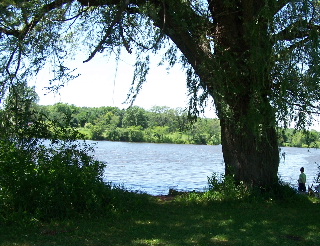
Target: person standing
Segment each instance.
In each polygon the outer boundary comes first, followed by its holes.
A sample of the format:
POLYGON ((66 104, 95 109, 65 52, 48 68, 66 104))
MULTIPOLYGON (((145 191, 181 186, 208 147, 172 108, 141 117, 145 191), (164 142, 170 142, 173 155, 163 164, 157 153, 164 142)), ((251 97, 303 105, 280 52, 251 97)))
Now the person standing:
POLYGON ((304 167, 301 167, 300 170, 301 173, 300 173, 298 181, 299 185, 298 190, 302 192, 306 192, 306 176, 304 172, 304 167))

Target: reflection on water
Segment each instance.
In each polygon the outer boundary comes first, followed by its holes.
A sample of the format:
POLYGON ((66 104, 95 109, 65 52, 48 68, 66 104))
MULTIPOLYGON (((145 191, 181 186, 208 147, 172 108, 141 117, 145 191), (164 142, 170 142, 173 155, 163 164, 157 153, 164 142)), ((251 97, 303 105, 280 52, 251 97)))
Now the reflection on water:
MULTIPOLYGON (((200 191, 204 190, 207 185, 207 177, 212 175, 213 172, 218 173, 224 173, 224 166, 221 146, 193 145, 163 144, 141 143, 131 143, 102 141, 97 143, 95 155, 100 160, 108 163, 105 173, 105 180, 118 185, 124 185, 127 189, 140 191, 155 195, 168 193, 169 188, 173 188, 179 190, 189 191, 193 190, 200 191)), ((279 175, 284 182, 288 182, 296 187, 300 167, 304 165, 307 178, 307 183, 311 186, 318 171, 317 165, 320 161, 320 150, 316 149, 294 148, 284 147, 281 151, 281 162, 279 168, 279 175)))

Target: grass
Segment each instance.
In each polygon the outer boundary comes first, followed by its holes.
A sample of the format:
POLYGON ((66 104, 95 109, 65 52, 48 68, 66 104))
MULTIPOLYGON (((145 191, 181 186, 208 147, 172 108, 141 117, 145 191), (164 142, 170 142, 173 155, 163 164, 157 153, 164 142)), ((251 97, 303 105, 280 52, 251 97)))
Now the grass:
POLYGON ((0 246, 87 246, 136 246, 155 245, 178 246, 183 245, 187 246, 196 245, 202 246, 215 245, 245 246, 254 245, 279 245, 283 246, 304 245, 317 245, 320 241, 320 205, 306 197, 300 195, 288 202, 278 202, 273 200, 217 202, 192 201, 183 198, 170 201, 163 201, 153 197, 144 195, 140 199, 139 206, 131 206, 127 209, 114 209, 109 215, 98 218, 80 218, 61 221, 42 222, 38 221, 32 221, 21 223, 8 223, 1 225, 0 236, 0 246))

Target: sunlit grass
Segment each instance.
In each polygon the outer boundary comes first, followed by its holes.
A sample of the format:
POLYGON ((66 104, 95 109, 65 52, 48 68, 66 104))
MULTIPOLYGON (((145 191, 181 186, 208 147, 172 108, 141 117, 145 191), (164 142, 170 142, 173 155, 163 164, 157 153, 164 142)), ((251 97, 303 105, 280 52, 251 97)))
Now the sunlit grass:
MULTIPOLYGON (((145 202, 137 203, 139 207, 131 200, 129 209, 116 211, 100 218, 81 218, 64 221, 47 222, 33 221, 29 223, 5 224, 1 225, 0 236, 0 246, 77 246, 81 245, 88 246, 136 246, 153 245, 157 246, 164 245, 168 246, 193 245, 205 246, 212 245, 273 245, 289 246, 298 245, 317 245, 320 240, 320 222, 319 217, 320 205, 304 197, 300 199, 292 198, 298 202, 287 203, 274 201, 265 201, 209 202, 199 199, 197 203, 184 199, 162 202, 154 198, 142 195, 142 200, 146 198, 145 202)), ((140 195, 128 196, 137 199, 140 195)))

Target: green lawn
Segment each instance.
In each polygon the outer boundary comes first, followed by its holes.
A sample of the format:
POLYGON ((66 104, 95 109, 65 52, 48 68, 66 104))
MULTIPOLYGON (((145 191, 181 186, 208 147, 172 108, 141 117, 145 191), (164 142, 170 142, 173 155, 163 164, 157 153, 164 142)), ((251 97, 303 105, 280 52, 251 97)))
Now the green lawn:
POLYGON ((115 210, 110 215, 99 218, 85 219, 75 219, 67 221, 46 223, 37 221, 26 223, 14 223, 1 225, 0 236, 0 246, 29 246, 33 245, 40 246, 78 246, 82 245, 91 246, 129 246, 162 245, 174 246, 183 245, 242 245, 246 246, 255 245, 279 245, 283 246, 308 245, 320 245, 320 204, 312 202, 306 199, 295 203, 282 203, 270 201, 256 202, 213 202, 209 204, 201 203, 196 204, 186 201, 177 201, 164 202, 150 197, 138 209, 124 210, 119 211, 115 210))

